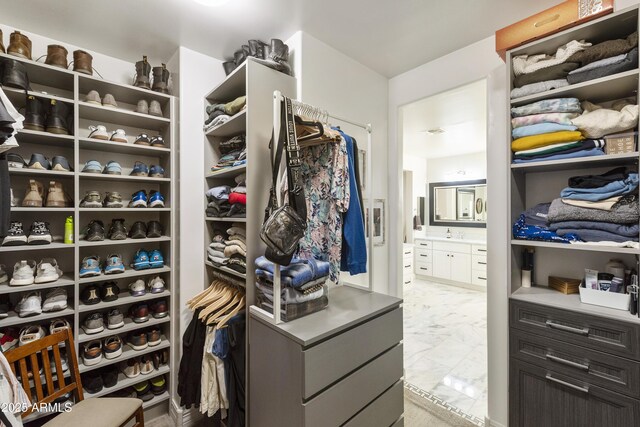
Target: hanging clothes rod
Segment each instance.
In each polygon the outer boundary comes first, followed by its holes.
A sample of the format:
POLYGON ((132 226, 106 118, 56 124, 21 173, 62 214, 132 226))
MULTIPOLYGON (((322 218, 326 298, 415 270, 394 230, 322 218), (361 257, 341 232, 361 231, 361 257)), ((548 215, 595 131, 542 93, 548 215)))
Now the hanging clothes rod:
POLYGON ((240 288, 246 288, 246 283, 243 281, 228 274, 212 269, 211 272, 211 276, 215 279, 217 279, 240 288))

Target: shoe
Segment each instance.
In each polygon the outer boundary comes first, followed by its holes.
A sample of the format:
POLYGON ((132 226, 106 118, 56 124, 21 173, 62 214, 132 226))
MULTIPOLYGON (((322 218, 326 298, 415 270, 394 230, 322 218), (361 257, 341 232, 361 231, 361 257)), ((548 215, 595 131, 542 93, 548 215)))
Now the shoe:
POLYGON ((149 169, 147 165, 139 161, 136 161, 132 170, 130 174, 132 176, 149 176, 149 169))
POLYGON ((154 370, 153 364, 151 356, 147 354, 142 356, 140 362, 140 372, 142 375, 146 375, 151 374, 154 370))
POLYGON ((122 129, 116 129, 116 130, 112 132, 109 138, 110 141, 124 143, 128 143, 128 139, 127 139, 125 131, 122 129))
POLYGON ((148 114, 159 117, 163 117, 163 113, 160 104, 157 100, 152 100, 149 106, 148 110, 148 114))
POLYGON ((121 363, 121 370, 127 378, 134 378, 140 376, 140 366, 138 361, 134 358, 135 359, 130 359, 126 361, 121 363))
POLYGON ((85 392, 89 394, 94 394, 98 393, 104 389, 104 383, 102 377, 99 371, 95 370, 81 374, 81 382, 85 392))
POLYGON ((145 100, 139 100, 137 104, 136 109, 135 111, 139 113, 145 114, 149 114, 149 105, 147 101, 145 100))
POLYGON ((162 208, 166 205, 164 205, 165 200, 163 196, 159 192, 155 190, 151 190, 149 194, 149 207, 154 208, 158 207, 162 208))
POLYGON ((85 366, 92 366, 98 364, 102 359, 103 354, 102 343, 100 340, 92 340, 86 344, 83 348, 82 354, 83 362, 85 366))
MULTIPOLYGON (((63 374, 69 371, 69 367, 68 360, 65 350, 61 350, 60 355, 60 361, 62 372, 63 374)), ((57 373, 57 369, 55 361, 53 357, 53 353, 51 351, 49 356, 50 362, 50 367, 52 375, 57 373)))
POLYGON ((139 190, 132 195, 130 203, 130 207, 135 207, 133 208, 142 207, 147 207, 147 195, 145 190, 139 190))
POLYGON ((96 312, 89 315, 84 321, 82 325, 82 328, 86 334, 96 334, 104 331, 104 319, 101 313, 96 312))
POLYGON ((116 175, 121 175, 122 173, 122 169, 119 163, 115 161, 109 161, 105 166, 103 171, 102 172, 103 174, 116 175))
POLYGON ((45 126, 46 133, 47 132, 56 134, 67 135, 71 134, 71 126, 68 125, 72 122, 72 112, 66 104, 53 99, 51 99, 49 103, 49 109, 46 117, 45 126))
POLYGON ((101 197, 99 192, 94 190, 86 192, 83 198, 80 203, 80 208, 101 208, 102 206, 101 197))
POLYGON ((46 294, 42 309, 43 312, 51 312, 60 311, 66 309, 68 305, 67 300, 67 291, 63 288, 55 288, 46 294))
POLYGON ((61 318, 51 320, 49 328, 50 334, 54 334, 60 332, 64 330, 70 330, 71 332, 71 326, 69 322, 65 319, 61 318))
POLYGON ((9 295, 4 295, 0 296, 0 319, 8 318, 8 314, 11 308, 10 300, 9 299, 9 295))
POLYGON ((134 332, 130 333, 128 337, 127 342, 132 349, 138 351, 145 350, 148 346, 146 333, 137 331, 139 332, 134 332))
POLYGON ((8 275, 6 267, 4 264, 0 264, 0 284, 2 284, 8 282, 8 275))
POLYGON ((36 266, 35 260, 23 260, 16 263, 14 267, 12 278, 10 282, 10 286, 21 286, 30 285, 34 283, 34 277, 36 266))
POLYGON ((88 138, 100 139, 101 140, 107 140, 109 139, 109 135, 107 132, 106 127, 102 125, 97 125, 99 126, 89 126, 90 134, 89 132, 88 138))
POLYGON ((116 301, 119 296, 119 289, 116 282, 108 282, 103 285, 100 289, 100 297, 103 302, 109 302, 116 301))
POLYGON ((135 389, 137 398, 145 402, 150 401, 154 396, 151 391, 151 387, 148 381, 145 381, 134 385, 133 388, 135 389))
POLYGON ((143 249, 141 249, 136 252, 132 266, 135 270, 142 270, 151 268, 149 258, 149 254, 143 249))
POLYGON ((45 207, 71 207, 73 204, 73 200, 64 190, 62 183, 57 181, 50 181, 45 204, 45 207))
POLYGON ((165 282, 160 276, 156 276, 150 279, 149 279, 147 284, 148 292, 152 294, 157 294, 161 293, 165 291, 165 282))
POLYGON ((237 68, 237 66, 234 61, 227 61, 222 63, 225 73, 227 76, 237 68))
MULTIPOLYGON (((117 384, 119 371, 117 367, 111 366, 106 368, 102 371, 101 375, 105 388, 109 388, 113 387, 117 384)), ((106 358, 106 352, 105 355, 106 358)))
POLYGON ((27 244, 27 237, 24 232, 22 223, 17 221, 12 221, 9 228, 8 233, 4 238, 2 242, 2 246, 18 246, 27 244))
POLYGON ((63 156, 54 156, 51 163, 52 165, 52 170, 69 172, 73 170, 68 160, 63 156))
POLYGON ((34 315, 38 315, 42 313, 42 298, 40 292, 33 291, 24 295, 20 301, 16 305, 16 311, 20 318, 26 317, 34 315))
POLYGON ((14 197, 13 188, 10 188, 10 195, 11 201, 10 206, 13 207, 17 207, 19 204, 20 203, 18 198, 14 197))
POLYGON ((47 51, 47 55, 45 60, 45 64, 65 69, 65 71, 68 67, 67 58, 68 52, 66 48, 60 45, 48 45, 47 51))
POLYGON ((109 208, 122 208, 124 205, 122 199, 122 197, 119 192, 107 192, 104 199, 103 204, 104 207, 109 208))
POLYGON ((152 90, 160 93, 169 94, 169 83, 170 73, 167 69, 164 63, 157 67, 153 67, 153 83, 152 90))
POLYGON ((93 59, 91 55, 85 51, 80 50, 76 50, 73 54, 74 62, 74 66, 73 71, 89 75, 93 75, 92 59, 93 59))
POLYGON ((110 108, 118 108, 118 105, 113 95, 106 93, 102 101, 102 105, 105 107, 110 108))
POLYGON ((4 69, 1 78, 2 85, 9 87, 17 88, 26 91, 31 90, 27 73, 26 68, 21 62, 4 57, 1 62, 4 69))
POLYGON ((266 59, 268 57, 269 49, 269 45, 259 40, 249 40, 248 43, 250 51, 249 56, 256 58, 262 59, 266 59))
POLYGON ((106 274, 116 274, 125 272, 125 267, 122 260, 122 256, 118 254, 110 254, 107 258, 105 267, 104 272, 106 274))
POLYGON ((88 256, 83 259, 79 274, 80 278, 100 276, 101 272, 100 263, 100 258, 97 256, 88 256))
POLYGON ((59 269, 57 262, 54 258, 43 258, 37 266, 35 281, 36 284, 56 282, 64 273, 59 269))
POLYGON ((91 90, 86 96, 84 100, 84 102, 96 105, 102 105, 102 101, 98 91, 94 90, 91 90))
POLYGON ((13 328, 5 328, 0 334, 0 350, 4 353, 17 346, 19 341, 18 336, 13 328))
POLYGON ((24 128, 30 130, 44 132, 45 128, 45 108, 42 100, 31 95, 27 96, 26 107, 24 116, 25 118, 23 124, 24 128))
POLYGON ((153 378, 153 379, 150 380, 151 388, 151 392, 155 395, 159 395, 163 393, 167 390, 167 386, 166 381, 164 375, 153 378))
POLYGON ((114 308, 108 312, 107 317, 107 328, 111 330, 116 329, 123 327, 125 323, 124 320, 124 316, 122 312, 118 308, 114 308))
POLYGON ((158 135, 156 136, 154 136, 150 141, 150 145, 154 147, 159 147, 161 148, 165 146, 164 140, 162 136, 158 135))
POLYGON ((24 327, 20 330, 19 337, 19 346, 23 346, 30 343, 40 339, 44 338, 46 334, 44 329, 38 325, 32 325, 24 327))
POLYGON ((29 182, 29 186, 26 191, 22 204, 23 207, 42 207, 43 205, 44 188, 43 184, 36 180, 30 179, 29 182))
POLYGON ((147 56, 143 56, 143 59, 135 63, 136 74, 134 84, 134 86, 139 87, 146 89, 151 89, 151 79, 150 81, 151 66, 147 60, 147 56))
POLYGON ((93 305, 98 304, 101 300, 99 294, 99 288, 95 285, 88 285, 83 288, 80 297, 84 305, 93 305))
POLYGON ((149 221, 146 227, 147 232, 146 237, 149 238, 158 238, 163 236, 164 231, 162 226, 160 222, 156 221, 149 221))
POLYGON ((134 282, 128 285, 129 289, 130 295, 134 297, 142 296, 146 294, 146 290, 145 283, 143 280, 139 279, 134 282))
POLYGON ((32 43, 30 39, 26 36, 18 31, 14 31, 10 36, 10 43, 7 49, 7 54, 31 60, 32 43))
POLYGON ((148 257, 150 266, 150 268, 160 268, 164 266, 164 260, 161 251, 157 249, 154 249, 148 253, 148 257))
POLYGON ((129 233, 129 237, 133 239, 141 239, 146 238, 148 234, 148 230, 146 225, 145 223, 141 221, 136 221, 132 226, 129 233))
MULTIPOLYGON (((149 321, 149 310, 147 304, 138 304, 130 307, 130 315, 135 323, 143 323, 149 321)), ((145 342, 146 344, 146 337, 145 342)))
POLYGON ((85 241, 103 241, 105 236, 104 225, 102 221, 98 220, 92 220, 88 225, 85 234, 85 241))
POLYGON ((122 341, 119 336, 115 335, 105 339, 103 349, 105 359, 113 359, 119 357, 122 353, 122 341))
POLYGON ((127 237, 127 232, 126 228, 124 224, 124 219, 113 219, 109 231, 109 240, 125 240, 127 237))
POLYGON ((159 300, 151 304, 151 308, 152 314, 153 317, 158 319, 167 317, 168 313, 168 309, 167 305, 166 300, 162 299, 164 300, 159 300))
POLYGON ((105 397, 118 398, 137 398, 137 395, 135 391, 132 387, 126 387, 126 388, 118 390, 105 396, 105 397))
POLYGON ((89 160, 89 161, 85 163, 85 165, 82 170, 83 173, 96 173, 98 174, 102 172, 102 166, 99 161, 93 160, 89 160))
POLYGON ((6 158, 8 162, 8 167, 11 168, 21 168, 19 169, 25 168, 26 164, 26 163, 23 157, 16 153, 11 152, 7 153, 6 158))
POLYGON ((143 133, 137 136, 134 142, 134 144, 140 145, 149 146, 151 142, 150 139, 147 134, 143 133))
POLYGON ((148 176, 149 175, 151 177, 164 178, 164 172, 165 174, 164 168, 158 165, 151 165, 148 176))
POLYGON ((51 164, 47 158, 43 155, 39 153, 32 153, 30 160, 27 165, 27 169, 47 170, 51 170, 51 164))
POLYGON ((151 330, 147 332, 147 341, 149 346, 156 346, 160 344, 161 342, 161 332, 159 328, 152 328, 151 330))
POLYGON ((27 244, 32 245, 43 245, 52 243, 52 238, 51 233, 49 229, 49 223, 41 221, 34 221, 31 226, 27 244))
POLYGON ((289 58, 289 48, 281 39, 271 39, 270 53, 266 59, 255 58, 254 61, 276 70, 284 73, 291 76, 291 67, 288 62, 289 58))

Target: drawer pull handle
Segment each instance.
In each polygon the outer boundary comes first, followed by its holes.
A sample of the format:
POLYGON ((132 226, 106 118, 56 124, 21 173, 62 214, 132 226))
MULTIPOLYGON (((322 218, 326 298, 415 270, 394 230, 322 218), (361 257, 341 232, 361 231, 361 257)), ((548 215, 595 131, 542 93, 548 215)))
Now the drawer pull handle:
POLYGON ((411 266, 411 264, 403 266, 406 268, 410 268, 411 266))
POLYGON ((581 328, 583 329, 571 327, 555 323, 551 320, 547 320, 546 323, 547 326, 553 329, 556 329, 571 333, 576 334, 587 336, 589 333, 589 328, 581 328))
POLYGON ((544 377, 548 380, 562 385, 575 390, 585 393, 589 393, 589 388, 587 387, 583 387, 575 385, 570 383, 553 377, 549 374, 548 374, 544 377))
POLYGON ((487 252, 487 250, 485 249, 477 249, 478 252, 487 252))
POLYGON ((582 370, 589 371, 589 365, 587 364, 583 364, 564 359, 547 353, 546 356, 547 359, 561 364, 577 368, 582 370))
POLYGON ((422 270, 428 270, 428 268, 422 267, 419 268, 422 270))
POLYGON ((477 264, 482 265, 487 265, 487 263, 485 262, 477 262, 477 264))
POLYGON ((410 255, 411 254, 410 250, 409 252, 404 252, 405 255, 410 255))
POLYGON ((428 255, 424 254, 419 255, 422 257, 428 257, 428 255))
POLYGON ((409 284, 412 282, 410 281, 406 281, 408 282, 404 282, 404 284, 409 284))
POLYGON ((487 278, 483 277, 477 276, 477 279, 483 280, 487 280, 487 278))

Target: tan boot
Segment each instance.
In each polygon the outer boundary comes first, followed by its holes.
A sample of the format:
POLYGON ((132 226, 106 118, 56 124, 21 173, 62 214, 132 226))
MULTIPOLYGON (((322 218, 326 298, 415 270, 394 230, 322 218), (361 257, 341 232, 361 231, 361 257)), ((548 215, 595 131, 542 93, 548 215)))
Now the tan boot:
POLYGON ((69 196, 65 194, 62 183, 54 181, 50 181, 45 207, 66 207, 70 206, 70 200, 69 196))
POLYGON ((8 54, 24 58, 31 60, 32 43, 30 39, 26 36, 22 34, 18 31, 14 31, 10 36, 10 43, 7 52, 8 54))
POLYGON ((47 51, 47 56, 45 62, 46 64, 66 69, 68 68, 67 58, 68 52, 66 48, 60 45, 49 45, 47 51))
POLYGON ((74 60, 74 66, 73 71, 74 71, 86 74, 91 75, 93 74, 92 61, 92 56, 88 52, 80 50, 76 50, 73 54, 74 60))
POLYGON ((43 202, 44 188, 43 184, 38 181, 31 179, 23 200, 22 205, 24 207, 43 207, 43 202))

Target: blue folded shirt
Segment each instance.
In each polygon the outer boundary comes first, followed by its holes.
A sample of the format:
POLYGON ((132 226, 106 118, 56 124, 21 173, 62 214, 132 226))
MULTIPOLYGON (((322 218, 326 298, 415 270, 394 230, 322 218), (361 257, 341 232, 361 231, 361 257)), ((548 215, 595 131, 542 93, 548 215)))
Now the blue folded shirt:
MULTIPOLYGON (((283 286, 289 286, 295 288, 299 288, 307 283, 322 277, 329 275, 329 270, 330 266, 329 262, 321 261, 313 259, 303 259, 295 257, 288 266, 280 266, 281 278, 281 282, 283 286)), ((273 281, 273 276, 275 269, 274 264, 263 256, 255 260, 256 268, 256 276, 263 278, 269 281, 273 281)))
POLYGON ((594 201, 601 201, 612 197, 629 194, 637 189, 639 180, 637 173, 630 173, 626 179, 612 182, 601 187, 593 188, 580 188, 566 187, 561 192, 561 198, 577 200, 594 201))
POLYGON ((562 131, 573 131, 577 130, 577 127, 572 125, 566 125, 555 123, 539 123, 537 124, 529 125, 520 127, 513 129, 512 134, 513 139, 524 137, 555 132, 562 131))

